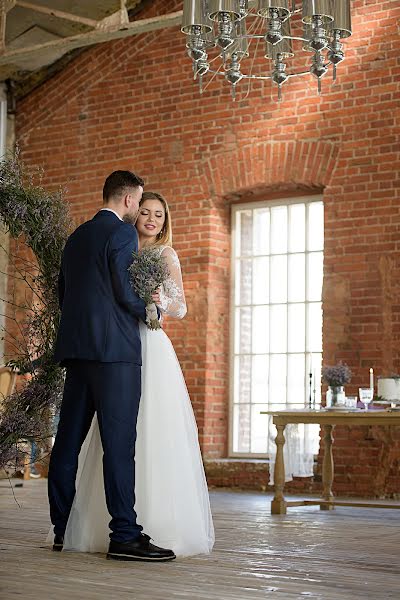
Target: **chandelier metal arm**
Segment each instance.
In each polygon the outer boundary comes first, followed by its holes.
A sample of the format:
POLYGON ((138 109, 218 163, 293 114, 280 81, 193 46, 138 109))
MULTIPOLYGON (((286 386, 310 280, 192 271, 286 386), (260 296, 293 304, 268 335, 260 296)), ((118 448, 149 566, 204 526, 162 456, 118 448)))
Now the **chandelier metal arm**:
MULTIPOLYGON (((282 39, 295 40, 306 42, 309 42, 308 38, 306 38, 298 36, 290 36, 284 35, 283 34, 282 39)), ((243 38, 241 39, 265 39, 265 35, 245 35, 241 37, 243 38)))
MULTIPOLYGON (((271 80, 272 76, 250 75, 243 74, 242 77, 244 79, 265 80, 271 80)), ((287 77, 290 78, 306 75, 310 74, 309 70, 305 70, 307 71, 303 71, 296 73, 288 74, 287 77)), ((215 75, 219 75, 225 77, 225 73, 220 71, 216 71, 211 69, 210 68, 208 72, 215 75)))

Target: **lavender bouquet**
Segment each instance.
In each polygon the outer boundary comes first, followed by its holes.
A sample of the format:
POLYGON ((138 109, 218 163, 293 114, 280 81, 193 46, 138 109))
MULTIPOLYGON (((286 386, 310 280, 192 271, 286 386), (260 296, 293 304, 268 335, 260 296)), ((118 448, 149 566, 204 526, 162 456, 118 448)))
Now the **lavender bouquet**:
POLYGON ((156 330, 161 328, 157 312, 156 306, 152 299, 152 295, 168 278, 170 274, 166 263, 162 257, 159 249, 155 247, 144 247, 141 251, 133 253, 133 261, 129 269, 131 285, 136 293, 146 304, 146 323, 149 329, 156 330))
POLYGON ((351 376, 352 374, 350 369, 347 365, 340 363, 334 366, 329 366, 323 367, 322 372, 322 379, 328 386, 335 387, 339 387, 343 386, 351 381, 351 376))

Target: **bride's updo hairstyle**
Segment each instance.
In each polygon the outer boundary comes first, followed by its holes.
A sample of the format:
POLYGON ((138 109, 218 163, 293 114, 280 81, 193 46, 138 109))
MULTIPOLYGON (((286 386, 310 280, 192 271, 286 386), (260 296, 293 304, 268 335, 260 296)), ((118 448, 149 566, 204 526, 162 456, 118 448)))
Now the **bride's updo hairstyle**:
POLYGON ((146 200, 158 200, 163 206, 165 214, 165 220, 162 228, 160 232, 157 236, 156 241, 151 245, 158 246, 172 246, 172 230, 170 213, 168 205, 166 200, 160 193, 148 191, 144 191, 142 195, 139 205, 139 210, 142 206, 146 200))

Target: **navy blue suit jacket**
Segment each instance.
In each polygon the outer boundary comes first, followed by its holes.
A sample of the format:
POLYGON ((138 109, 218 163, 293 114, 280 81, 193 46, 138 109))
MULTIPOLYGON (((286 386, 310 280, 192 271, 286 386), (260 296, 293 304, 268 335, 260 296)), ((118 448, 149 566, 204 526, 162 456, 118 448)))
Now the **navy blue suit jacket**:
POLYGON ((138 246, 136 228, 122 221, 111 211, 99 211, 92 220, 81 225, 69 238, 64 249, 59 279, 59 295, 61 311, 61 319, 55 349, 55 362, 61 362, 69 359, 88 360, 104 362, 128 362, 141 365, 141 345, 138 324, 138 319, 145 321, 145 303, 134 292, 129 282, 128 268, 132 261, 132 252, 137 250, 138 246))

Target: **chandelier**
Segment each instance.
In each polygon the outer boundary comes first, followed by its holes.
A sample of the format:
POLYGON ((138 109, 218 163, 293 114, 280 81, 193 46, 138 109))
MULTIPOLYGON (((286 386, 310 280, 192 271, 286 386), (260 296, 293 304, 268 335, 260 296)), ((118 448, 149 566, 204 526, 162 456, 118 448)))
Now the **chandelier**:
POLYGON ((237 85, 243 80, 272 80, 278 87, 278 99, 281 100, 281 87, 289 78, 311 74, 317 79, 318 93, 321 93, 321 79, 332 67, 334 81, 336 77, 336 67, 345 57, 341 40, 351 35, 351 23, 350 0, 304 0, 300 2, 293 0, 184 0, 182 31, 186 36, 188 54, 193 62, 194 79, 199 81, 200 92, 203 92, 203 77, 210 73, 215 77, 222 76, 230 84, 233 99, 235 99, 237 85), (287 72, 287 60, 295 56, 293 42, 298 42, 299 50, 311 53, 309 68, 295 72, 287 72), (260 75, 253 72, 254 67, 260 65, 260 60, 255 63, 260 43, 265 57, 271 64, 267 72, 263 62, 260 75), (299 27, 301 13, 300 35, 292 35, 292 25, 299 27), (250 48, 254 41, 256 47, 252 58, 250 58, 250 48), (215 56, 209 57, 212 52, 215 56))

